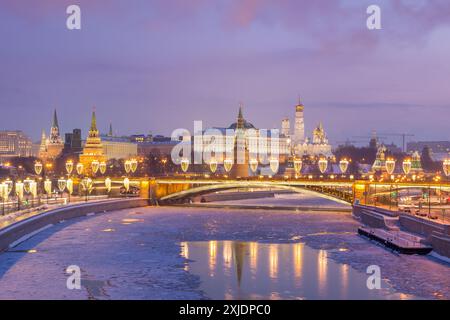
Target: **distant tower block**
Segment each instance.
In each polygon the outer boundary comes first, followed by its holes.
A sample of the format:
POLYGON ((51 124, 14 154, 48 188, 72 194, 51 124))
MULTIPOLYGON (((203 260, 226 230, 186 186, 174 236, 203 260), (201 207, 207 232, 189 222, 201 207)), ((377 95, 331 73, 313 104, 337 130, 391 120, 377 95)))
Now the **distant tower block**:
POLYGON ((299 103, 296 107, 295 118, 295 122, 294 135, 293 139, 295 143, 302 143, 305 139, 304 115, 304 106, 301 102, 299 99, 299 103))
POLYGON ((285 136, 285 137, 289 137, 290 133, 290 122, 288 118, 286 118, 282 120, 281 129, 281 134, 285 136))

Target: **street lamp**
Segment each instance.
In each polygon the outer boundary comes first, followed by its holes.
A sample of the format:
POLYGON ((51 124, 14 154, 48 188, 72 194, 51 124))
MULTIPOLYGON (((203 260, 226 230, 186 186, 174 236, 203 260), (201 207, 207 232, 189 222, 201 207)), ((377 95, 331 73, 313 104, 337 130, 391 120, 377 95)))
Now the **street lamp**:
POLYGON ((231 171, 233 164, 233 160, 228 158, 224 160, 224 168, 227 173, 231 171))
POLYGON ((82 188, 84 189, 86 198, 85 199, 86 203, 88 200, 88 196, 92 191, 93 180, 87 177, 81 181, 82 188))
POLYGON ((106 163, 103 160, 101 163, 100 161, 99 168, 100 172, 103 176, 105 174, 107 167, 106 163))
POLYGON ((41 174, 43 167, 42 163, 38 161, 36 161, 34 165, 34 169, 36 174, 39 175, 41 174))
POLYGON ((82 163, 78 163, 76 166, 76 170, 79 176, 80 175, 82 174, 84 169, 84 165, 82 163))
POLYGON ((136 159, 131 159, 130 162, 131 168, 131 172, 134 173, 135 173, 137 169, 138 163, 136 159))
POLYGON ((250 159, 249 162, 251 171, 254 173, 256 173, 258 166, 258 160, 256 159, 250 159))
POLYGON ((124 178, 123 184, 127 193, 128 193, 130 186, 130 180, 128 178, 124 178))
POLYGON ((323 157, 319 159, 318 164, 319 169, 322 174, 324 174, 326 171, 328 167, 328 160, 325 158, 323 157))
POLYGON ((65 178, 60 178, 62 179, 58 179, 58 188, 61 193, 61 199, 62 197, 62 196, 67 184, 66 180, 63 179, 65 178))
POLYGON ((109 177, 105 179, 105 185, 108 195, 111 190, 112 186, 112 182, 110 178, 109 177))
POLYGON ((406 175, 408 175, 410 172, 412 167, 412 163, 410 159, 408 158, 406 159, 404 159, 402 165, 403 170, 406 175))
POLYGON ((218 163, 216 159, 214 158, 210 160, 210 169, 212 173, 215 173, 217 169, 218 165, 218 163))
POLYGON ((269 163, 272 173, 275 174, 278 172, 279 168, 279 160, 275 158, 271 158, 269 161, 269 163))
POLYGON ((345 174, 347 172, 349 164, 349 161, 345 158, 343 159, 341 159, 339 163, 339 166, 342 174, 345 174))
POLYGON ((386 161, 385 166, 387 171, 389 175, 393 175, 391 174, 393 173, 395 169, 395 165, 396 163, 395 159, 391 158, 388 158, 386 161))
POLYGON ((184 173, 186 173, 189 167, 189 160, 188 158, 185 158, 181 159, 181 168, 184 173))
POLYGON ((100 164, 98 160, 93 160, 91 163, 91 168, 94 175, 96 174, 99 169, 99 166, 100 164))
POLYGON ((70 202, 71 195, 73 192, 73 180, 69 178, 66 182, 66 187, 68 191, 69 201, 70 202))
POLYGON ((68 160, 65 165, 66 171, 68 175, 69 176, 70 176, 73 170, 73 162, 72 160, 68 160))
POLYGON ((24 194, 24 185, 21 181, 17 181, 15 185, 15 191, 17 196, 18 202, 18 210, 20 210, 20 202, 22 201, 24 194))
POLYGON ((47 194, 47 204, 48 202, 49 196, 51 196, 52 192, 52 184, 51 180, 47 179, 44 182, 44 189, 47 194))
POLYGON ((446 176, 446 177, 450 176, 450 159, 445 159, 443 162, 443 169, 444 173, 446 176))
POLYGON ((297 176, 301 174, 301 170, 303 165, 302 160, 298 158, 297 158, 293 161, 295 173, 297 176))
POLYGON ((127 174, 130 173, 131 169, 131 162, 130 160, 126 160, 124 163, 124 167, 125 171, 127 174))

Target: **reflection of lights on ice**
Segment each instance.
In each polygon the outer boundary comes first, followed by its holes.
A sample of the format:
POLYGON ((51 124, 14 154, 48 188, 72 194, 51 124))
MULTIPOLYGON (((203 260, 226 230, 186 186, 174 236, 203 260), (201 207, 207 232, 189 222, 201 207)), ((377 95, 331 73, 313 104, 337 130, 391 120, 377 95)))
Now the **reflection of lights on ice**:
POLYGON ((217 248, 217 241, 210 241, 209 244, 209 260, 210 276, 214 276, 214 271, 216 266, 217 248))
POLYGON ((346 264, 342 264, 341 267, 341 274, 342 284, 341 288, 343 293, 343 296, 346 297, 348 289, 349 275, 349 266, 346 264))
POLYGON ((297 243, 293 245, 294 263, 294 274, 296 278, 300 278, 301 277, 302 269, 303 249, 303 244, 301 243, 297 243))
POLYGON ((224 265, 226 268, 230 268, 231 267, 232 253, 231 241, 226 241, 224 242, 223 251, 223 259, 224 265))
POLYGON ((250 245, 250 267, 253 273, 256 273, 257 264, 258 252, 258 243, 254 242, 251 242, 250 245))
POLYGON ((275 278, 277 277, 278 269, 278 246, 274 244, 271 244, 269 250, 269 274, 271 278, 275 278))
POLYGON ((319 250, 318 259, 318 278, 319 288, 322 289, 326 285, 327 275, 327 251, 323 250, 319 250))

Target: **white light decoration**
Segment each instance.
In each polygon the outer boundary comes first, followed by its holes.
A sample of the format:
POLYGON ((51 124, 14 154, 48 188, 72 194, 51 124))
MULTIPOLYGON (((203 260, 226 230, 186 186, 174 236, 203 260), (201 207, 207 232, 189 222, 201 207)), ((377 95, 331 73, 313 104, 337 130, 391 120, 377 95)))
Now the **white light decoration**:
POLYGON ((320 158, 318 162, 318 166, 321 173, 324 174, 326 171, 328 167, 328 160, 325 158, 320 158))
POLYGON ((270 167, 273 174, 276 174, 278 172, 279 168, 279 160, 275 158, 271 158, 269 162, 270 167))
POLYGON ((130 160, 126 160, 124 163, 124 167, 125 171, 127 174, 130 173, 131 169, 131 162, 130 160))
POLYGON ((48 195, 50 196, 52 192, 52 184, 51 180, 47 179, 44 182, 44 189, 47 194, 48 195))
POLYGON ((302 160, 300 159, 294 159, 293 164, 294 164, 294 168, 296 175, 300 175, 301 173, 302 168, 303 164, 302 160))
POLYGON ((99 165, 99 168, 100 172, 102 175, 105 174, 107 167, 106 163, 105 162, 101 162, 99 165))
POLYGON ((386 160, 385 166, 388 173, 388 174, 392 175, 391 174, 394 172, 395 168, 396 161, 394 159, 390 158, 386 160))
POLYGON ((72 160, 68 160, 65 165, 66 171, 69 176, 72 173, 73 169, 73 162, 72 160))
POLYGON ((403 170, 406 175, 408 175, 410 172, 412 167, 412 163, 410 159, 404 159, 402 165, 403 170))
POLYGON ((136 159, 132 159, 131 161, 130 159, 131 171, 133 173, 135 173, 137 169, 138 165, 138 163, 136 159))
POLYGON ((93 183, 92 179, 88 178, 84 178, 86 179, 83 179, 81 183, 84 190, 84 191, 88 191, 86 192, 91 193, 92 189, 93 183))
POLYGON ((250 159, 249 162, 250 168, 253 173, 256 173, 258 166, 258 160, 256 159, 250 159))
POLYGON ((42 171, 43 167, 42 163, 38 161, 36 163, 35 161, 34 167, 35 173, 38 175, 40 175, 42 171))
POLYGON ((123 184, 127 192, 129 191, 130 185, 130 180, 127 178, 125 178, 123 182, 123 184))
POLYGON ((24 184, 22 182, 18 181, 17 183, 16 181, 15 187, 15 191, 17 196, 19 200, 22 200, 24 195, 24 184))
POLYGON ((450 159, 445 159, 443 162, 443 169, 444 173, 447 177, 450 176, 450 159))
POLYGON ((9 179, 8 179, 4 182, 7 186, 7 187, 6 191, 8 196, 11 194, 13 187, 13 182, 9 179))
POLYGON ((216 159, 211 159, 210 162, 210 169, 212 173, 215 173, 217 169, 218 165, 218 163, 216 159))
POLYGON ((344 158, 345 159, 341 159, 339 163, 339 166, 342 174, 345 174, 347 171, 348 170, 349 162, 348 160, 344 158))
POLYGON ((83 173, 84 169, 84 165, 82 163, 78 163, 76 167, 76 170, 79 176, 80 175, 83 173))
POLYGON ((25 193, 28 193, 26 194, 30 193, 31 189, 30 191, 30 183, 33 181, 28 178, 24 180, 23 185, 23 186, 25 193))
POLYGON ((73 192, 73 180, 69 178, 66 182, 66 187, 68 191, 68 192, 70 196, 73 192))
POLYGON ((181 161, 181 168, 183 172, 187 172, 187 171, 189 167, 189 159, 185 158, 184 157, 181 161))
POLYGON ((105 179, 105 186, 108 193, 111 191, 112 186, 112 182, 110 178, 109 177, 105 179))
POLYGON ((33 197, 37 197, 37 183, 35 181, 31 181, 30 184, 30 193, 31 193, 33 197))
POLYGON ((100 164, 98 160, 95 160, 91 162, 91 167, 93 174, 96 174, 98 172, 99 166, 100 164))
POLYGON ((226 172, 230 172, 232 168, 233 164, 233 160, 231 159, 225 159, 224 162, 224 168, 226 172))
POLYGON ((58 179, 58 189, 61 191, 59 192, 64 192, 64 191, 66 187, 67 183, 65 179, 61 178, 62 179, 58 179))

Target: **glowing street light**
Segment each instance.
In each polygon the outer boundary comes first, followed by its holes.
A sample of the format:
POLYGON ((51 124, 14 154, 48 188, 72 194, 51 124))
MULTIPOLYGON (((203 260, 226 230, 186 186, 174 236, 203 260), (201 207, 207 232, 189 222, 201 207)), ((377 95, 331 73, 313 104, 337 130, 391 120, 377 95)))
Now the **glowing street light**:
POLYGON ((47 179, 44 182, 44 189, 48 196, 50 196, 52 192, 52 184, 51 180, 47 179))
POLYGON ((294 159, 293 164, 294 164, 294 168, 296 175, 300 175, 303 164, 301 159, 294 159))
POLYGON ((328 160, 325 158, 323 157, 319 159, 318 164, 319 169, 322 174, 324 174, 326 171, 328 167, 328 160))
POLYGON ((82 174, 84 169, 84 165, 82 163, 78 163, 76 166, 76 170, 79 176, 80 175, 82 174))
POLYGON ((112 182, 110 178, 109 177, 105 179, 105 186, 108 193, 111 191, 112 186, 112 182))
POLYGON ((181 159, 181 167, 182 171, 186 173, 189 167, 189 159, 185 158, 181 159))
POLYGON ((444 173, 446 176, 446 177, 450 176, 450 159, 445 159, 443 162, 443 169, 444 173))
POLYGON ((68 160, 65 165, 66 171, 69 176, 70 176, 73 170, 74 165, 72 160, 68 160))
POLYGON ((91 167, 93 174, 96 174, 98 172, 100 163, 99 162, 98 160, 95 160, 91 162, 91 167))
POLYGON ((408 175, 410 172, 412 167, 412 163, 410 159, 404 159, 402 165, 403 170, 406 175, 408 175))
POLYGON ((136 159, 131 159, 130 162, 131 168, 131 172, 134 173, 135 173, 137 169, 138 163, 136 159))
POLYGON ((251 171, 254 173, 256 173, 258 166, 258 160, 256 159, 250 159, 249 162, 251 171))
POLYGON ((100 172, 102 175, 105 174, 107 167, 106 163, 103 160, 101 163, 100 161, 99 168, 100 172))
POLYGON ((67 183, 65 179, 61 178, 62 179, 58 179, 58 189, 59 189, 61 193, 64 192, 64 191, 66 187, 67 183))
POLYGON ((123 182, 123 184, 125 188, 126 192, 128 192, 130 188, 130 180, 127 178, 125 178, 123 182))
POLYGON ((43 167, 42 163, 38 161, 36 163, 35 161, 34 167, 35 173, 38 175, 40 175, 42 171, 43 167))
POLYGON ((131 162, 130 160, 126 160, 124 163, 124 167, 125 171, 127 174, 130 173, 131 169, 131 162))
POLYGON ((278 172, 279 168, 279 160, 275 158, 271 158, 273 159, 270 159, 269 163, 272 173, 275 174, 278 172))
POLYGON ((23 185, 23 186, 25 193, 28 193, 26 194, 30 193, 30 184, 32 181, 32 180, 28 178, 24 180, 23 185))
POLYGON ((345 159, 341 159, 339 163, 339 166, 342 174, 345 174, 347 171, 348 170, 349 162, 348 160, 344 158, 345 159))
POLYGON ((66 182, 66 187, 68 191, 68 193, 70 196, 73 192, 73 180, 69 178, 66 182))
POLYGON ((21 181, 17 181, 15 185, 15 191, 17 196, 19 200, 22 200, 24 195, 24 185, 21 181))
POLYGON ((388 173, 388 174, 392 175, 393 171, 394 173, 396 161, 392 158, 388 158, 386 161, 385 166, 388 173))
POLYGON ((210 169, 212 173, 215 173, 217 169, 218 165, 218 163, 216 159, 211 159, 210 162, 210 169))
POLYGON ((226 172, 230 172, 232 168, 233 164, 233 160, 231 159, 225 159, 224 162, 224 168, 226 172))

